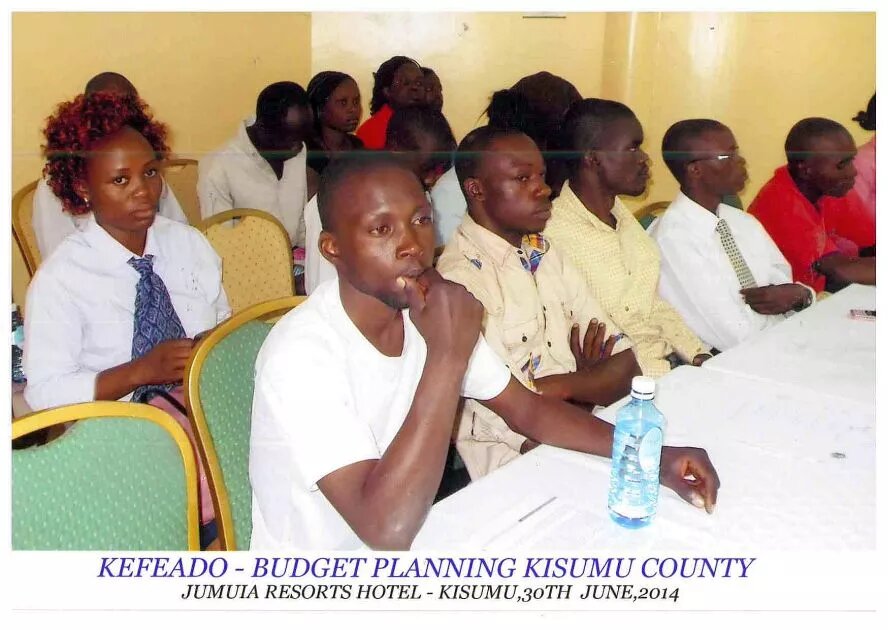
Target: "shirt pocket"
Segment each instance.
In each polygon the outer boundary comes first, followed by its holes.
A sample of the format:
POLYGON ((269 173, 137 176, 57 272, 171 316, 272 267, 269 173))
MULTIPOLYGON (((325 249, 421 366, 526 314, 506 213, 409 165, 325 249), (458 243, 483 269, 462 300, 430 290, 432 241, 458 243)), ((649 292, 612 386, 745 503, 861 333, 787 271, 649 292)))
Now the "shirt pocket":
POLYGON ((502 335, 503 343, 509 355, 508 358, 511 365, 521 369, 532 359, 532 354, 539 355, 540 351, 538 338, 543 332, 541 324, 538 318, 534 317, 518 322, 504 322, 502 335))

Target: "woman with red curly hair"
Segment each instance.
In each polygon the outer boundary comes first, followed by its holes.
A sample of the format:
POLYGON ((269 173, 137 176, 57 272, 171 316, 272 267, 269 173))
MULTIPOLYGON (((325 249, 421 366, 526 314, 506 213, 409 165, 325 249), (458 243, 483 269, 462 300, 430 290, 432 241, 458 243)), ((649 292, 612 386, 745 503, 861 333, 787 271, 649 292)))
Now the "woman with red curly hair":
MULTIPOLYGON (((40 178, 33 199, 32 223, 40 255, 44 260, 69 235, 84 227, 88 214, 73 215, 64 211, 62 201, 54 195, 45 178, 40 178)), ((85 86, 84 94, 89 95, 100 91, 139 96, 136 89, 126 77, 117 73, 103 72, 90 79, 85 86)), ((164 183, 159 204, 159 214, 182 223, 189 223, 172 189, 164 183)))
MULTIPOLYGON (((159 394, 175 401, 195 336, 227 318, 231 312, 221 282, 221 261, 203 235, 192 227, 156 215, 162 186, 158 163, 168 151, 165 126, 155 120, 137 96, 99 92, 60 104, 45 128, 46 179, 53 192, 71 214, 90 213, 84 228, 64 240, 39 268, 28 290, 25 328, 28 340, 23 357, 28 380, 24 396, 33 410, 96 400, 123 400, 146 401, 159 394)), ((212 506, 202 482, 202 521, 212 521, 212 506)))

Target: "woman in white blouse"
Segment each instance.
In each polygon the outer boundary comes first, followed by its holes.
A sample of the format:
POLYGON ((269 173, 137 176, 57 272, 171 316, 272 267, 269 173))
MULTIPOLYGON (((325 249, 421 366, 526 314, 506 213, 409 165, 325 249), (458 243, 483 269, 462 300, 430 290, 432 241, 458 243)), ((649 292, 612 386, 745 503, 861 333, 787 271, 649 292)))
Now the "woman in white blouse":
POLYGON ((26 345, 24 359, 28 383, 25 394, 30 407, 37 409, 87 401, 127 399, 139 385, 180 383, 192 343, 191 338, 227 317, 230 311, 221 283, 220 260, 204 237, 191 227, 156 215, 162 184, 157 162, 167 150, 165 126, 155 121, 137 96, 97 92, 60 105, 45 127, 47 164, 45 173, 50 188, 70 215, 90 214, 83 229, 67 237, 41 265, 29 288, 26 306, 26 345), (162 278, 187 338, 164 341, 138 360, 132 358, 136 286, 141 276, 128 262, 130 258, 154 255, 154 272, 162 278))
MULTIPOLYGON (((100 92, 60 104, 45 128, 46 177, 49 187, 70 215, 90 214, 83 228, 68 236, 40 266, 29 288, 26 307, 24 364, 28 381, 24 397, 34 410, 96 400, 133 400, 145 401, 159 393, 151 403, 170 411, 190 434, 190 425, 181 410, 181 383, 195 337, 228 317, 231 312, 221 282, 221 261, 203 235, 191 227, 157 215, 163 183, 157 165, 167 152, 166 127, 154 119, 137 96, 100 92)), ((215 538, 214 512, 205 477, 201 469, 201 540, 204 547, 215 538)))

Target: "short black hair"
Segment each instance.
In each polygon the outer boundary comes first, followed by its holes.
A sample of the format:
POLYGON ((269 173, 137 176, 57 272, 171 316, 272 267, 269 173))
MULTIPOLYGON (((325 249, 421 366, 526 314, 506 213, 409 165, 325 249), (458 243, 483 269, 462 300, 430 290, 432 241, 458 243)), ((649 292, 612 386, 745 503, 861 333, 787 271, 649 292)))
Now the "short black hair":
POLYGON ((791 128, 787 136, 784 147, 788 163, 792 166, 801 162, 812 156, 812 142, 817 138, 837 134, 843 134, 850 137, 848 130, 842 125, 834 120, 818 117, 811 117, 799 121, 791 128))
POLYGON ((852 118, 852 120, 857 121, 861 128, 867 131, 876 131, 876 96, 875 92, 869 101, 865 111, 859 111, 857 115, 852 118))
POLYGON ((709 132, 723 131, 729 128, 722 123, 712 119, 687 119, 675 123, 668 128, 663 138, 661 150, 664 161, 670 171, 679 183, 684 183, 685 168, 696 156, 691 147, 691 142, 703 134, 709 132))
POLYGON ((340 187, 355 175, 393 168, 404 170, 417 180, 417 185, 422 186, 418 178, 404 161, 393 154, 382 151, 357 151, 345 153, 331 162, 324 170, 321 176, 317 196, 319 214, 322 230, 330 231, 333 226, 333 209, 331 205, 331 200, 340 187))
POLYGON ((137 95, 137 90, 129 80, 123 75, 115 72, 108 71, 97 74, 86 83, 83 94, 90 95, 98 92, 111 90, 137 95), (121 90, 114 88, 125 88, 127 89, 121 90))
POLYGON ((553 148, 558 152, 559 160, 566 166, 567 172, 571 175, 575 174, 581 162, 582 155, 588 151, 601 148, 601 144, 606 128, 616 120, 627 118, 636 119, 634 112, 623 103, 604 99, 590 98, 575 102, 567 111, 560 131, 556 136, 553 148))
POLYGON ((449 123, 440 111, 426 105, 414 105, 394 111, 387 127, 385 145, 387 149, 410 150, 419 149, 418 138, 424 134, 431 136, 441 150, 451 153, 456 147, 456 141, 449 123))
POLYGON ((519 129, 507 127, 499 127, 487 125, 473 130, 464 137, 457 148, 454 158, 456 174, 461 187, 466 179, 475 176, 484 155, 495 141, 501 138, 519 135, 528 136, 519 129))
POLYGON ((420 68, 424 76, 425 77, 431 75, 438 76, 434 69, 427 67, 424 66, 420 68))
POLYGON ((294 106, 309 108, 309 100, 306 92, 297 82, 283 81, 270 84, 261 91, 257 99, 256 108, 256 121, 266 126, 274 127, 281 124, 288 110, 294 106))
POLYGON ((382 90, 391 86, 398 69, 405 64, 412 64, 421 69, 420 64, 413 59, 405 56, 394 56, 381 64, 375 73, 373 73, 374 81, 370 105, 370 114, 375 114, 388 102, 382 90))
POLYGON ((565 111, 574 103, 582 98, 575 86, 563 78, 548 72, 544 71, 522 78, 511 87, 494 92, 485 113, 491 126, 518 129, 533 139, 539 147, 544 148, 555 134, 561 123, 565 111))

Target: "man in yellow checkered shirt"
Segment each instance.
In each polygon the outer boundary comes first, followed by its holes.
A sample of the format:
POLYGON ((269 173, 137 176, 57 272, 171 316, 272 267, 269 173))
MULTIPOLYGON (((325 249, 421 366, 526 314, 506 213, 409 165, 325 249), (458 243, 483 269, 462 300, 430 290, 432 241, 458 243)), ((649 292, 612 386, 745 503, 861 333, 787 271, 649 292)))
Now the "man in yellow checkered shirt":
POLYGON ((633 342, 637 359, 645 376, 658 377, 681 363, 700 364, 709 357, 711 350, 693 333, 673 307, 659 297, 657 290, 660 268, 659 249, 618 197, 621 193, 634 196, 642 194, 649 177, 648 157, 641 147, 643 133, 641 125, 631 110, 623 104, 599 99, 585 99, 574 104, 567 112, 557 147, 564 153, 569 181, 553 204, 553 214, 544 231, 579 270, 609 316, 633 342))

